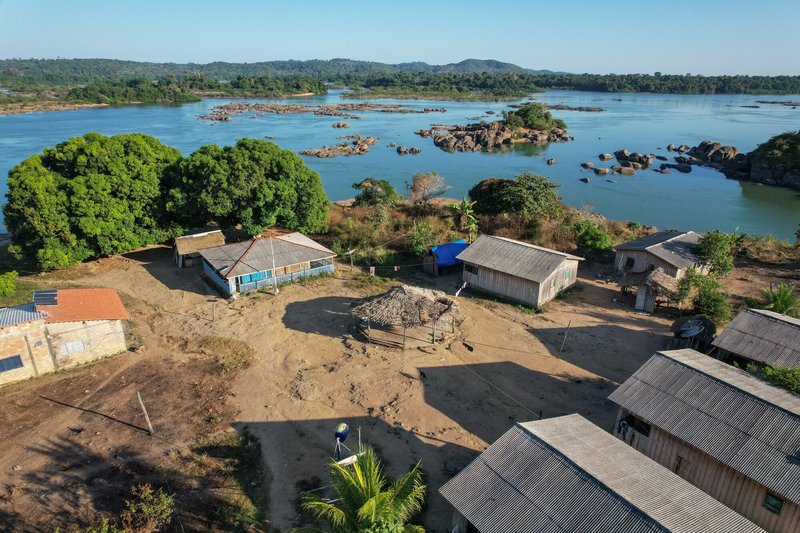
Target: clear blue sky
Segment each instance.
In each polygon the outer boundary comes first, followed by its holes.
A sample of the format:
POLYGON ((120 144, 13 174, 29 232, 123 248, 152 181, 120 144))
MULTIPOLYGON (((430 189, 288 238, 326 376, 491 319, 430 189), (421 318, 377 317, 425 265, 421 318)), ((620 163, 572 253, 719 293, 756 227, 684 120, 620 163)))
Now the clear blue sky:
POLYGON ((93 0, 0 0, 0 58, 110 58, 162 62, 251 62, 280 59, 328 59, 338 57, 386 62, 423 61, 439 64, 470 58, 497 59, 530 68, 599 73, 661 72, 666 73, 800 75, 800 0, 650 0, 605 2, 586 0, 493 0, 429 1, 337 0, 327 1, 93 0))

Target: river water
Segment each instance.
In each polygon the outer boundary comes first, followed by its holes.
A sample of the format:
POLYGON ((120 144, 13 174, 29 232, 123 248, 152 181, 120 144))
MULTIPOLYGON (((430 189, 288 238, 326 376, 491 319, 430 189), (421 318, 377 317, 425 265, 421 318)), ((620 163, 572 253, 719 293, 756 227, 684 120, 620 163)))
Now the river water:
MULTIPOLYGON (((489 177, 511 177, 524 172, 542 173, 561 184, 560 193, 569 205, 589 208, 611 219, 634 220, 661 228, 739 231, 791 239, 800 222, 800 194, 796 191, 728 180, 716 170, 695 167, 690 174, 673 173, 666 176, 646 169, 633 176, 597 176, 579 167, 584 160, 599 164, 597 154, 623 149, 673 157, 665 150, 668 143, 694 145, 707 138, 748 151, 773 135, 800 128, 800 109, 770 104, 756 104, 756 100, 799 100, 800 96, 610 94, 562 91, 552 91, 535 95, 535 99, 544 103, 603 107, 605 112, 554 111, 554 115, 565 120, 576 141, 545 146, 520 146, 508 153, 446 153, 412 132, 436 124, 459 124, 496 118, 510 103, 377 100, 382 103, 402 103, 416 108, 445 107, 446 113, 406 114, 363 112, 359 120, 315 116, 309 113, 289 115, 268 115, 252 118, 253 113, 240 113, 230 122, 212 122, 196 118, 215 106, 232 100, 216 99, 177 106, 141 105, 0 116, 0 172, 4 175, 19 161, 67 138, 93 131, 108 135, 133 132, 149 133, 186 154, 206 143, 230 144, 240 137, 271 138, 282 147, 296 151, 340 143, 336 136, 355 133, 382 139, 367 155, 324 159, 305 157, 306 163, 321 175, 326 192, 333 201, 354 196, 352 184, 368 176, 388 180, 399 188, 416 172, 438 171, 453 189, 446 196, 463 197, 476 182, 489 177), (399 156, 389 142, 422 148, 420 155, 399 156), (350 123, 350 129, 335 129, 330 126, 341 119, 350 123), (546 166, 545 158, 556 158, 557 165, 546 166), (578 181, 587 176, 591 183, 578 181)), ((324 96, 282 100, 246 100, 279 103, 329 104, 343 102, 336 91, 324 96)), ((5 180, 0 189, 5 194, 5 180)))

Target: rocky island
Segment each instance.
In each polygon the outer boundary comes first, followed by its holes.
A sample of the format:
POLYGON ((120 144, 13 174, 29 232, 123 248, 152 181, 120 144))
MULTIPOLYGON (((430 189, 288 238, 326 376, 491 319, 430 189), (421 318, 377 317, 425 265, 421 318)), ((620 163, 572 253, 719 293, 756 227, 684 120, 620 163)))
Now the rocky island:
POLYGON ((417 114, 432 113, 446 113, 446 108, 425 108, 421 109, 410 106, 397 104, 363 103, 355 103, 324 105, 278 104, 251 103, 247 102, 234 102, 213 107, 210 113, 205 115, 197 115, 201 119, 215 121, 230 121, 234 115, 249 112, 260 114, 288 114, 311 113, 317 116, 329 116, 350 119, 360 119, 354 112, 413 113, 417 114))
POLYGON ((449 126, 435 125, 431 128, 414 132, 424 138, 432 138, 435 145, 443 150, 465 152, 502 150, 507 149, 518 143, 540 144, 550 142, 564 142, 572 139, 566 131, 566 124, 561 120, 552 117, 543 104, 529 103, 514 111, 504 112, 502 120, 486 123, 477 123, 460 126, 449 126))
POLYGON ((308 149, 298 152, 302 155, 322 158, 328 158, 340 156, 365 155, 369 150, 369 147, 377 143, 380 139, 373 137, 362 137, 357 134, 352 135, 342 136, 339 139, 345 139, 341 144, 333 146, 324 146, 318 149, 308 149))

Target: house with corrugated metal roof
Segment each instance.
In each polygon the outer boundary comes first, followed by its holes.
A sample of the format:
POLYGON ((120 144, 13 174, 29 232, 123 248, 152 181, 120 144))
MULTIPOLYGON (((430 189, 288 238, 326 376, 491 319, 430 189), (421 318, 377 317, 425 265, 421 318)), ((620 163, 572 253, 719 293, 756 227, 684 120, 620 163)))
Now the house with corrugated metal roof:
POLYGON ((463 470, 441 487, 440 492, 455 509, 452 533, 558 532, 572 531, 679 532, 754 532, 762 529, 661 465, 645 456, 579 415, 573 415, 516 424, 463 470))
POLYGON ((787 368, 800 365, 800 320, 767 310, 753 309, 743 309, 712 342, 712 346, 717 350, 710 353, 718 359, 743 366, 754 364, 761 366, 770 365, 787 368))
POLYGON ((557 294, 576 283, 578 264, 583 258, 565 253, 502 237, 482 235, 456 257, 464 263, 463 272, 463 281, 471 288, 486 292, 531 306, 539 306, 554 298, 557 294))
POLYGON ((613 433, 631 446, 669 469, 766 530, 778 532, 795 532, 800 530, 800 397, 773 386, 740 369, 693 350, 685 349, 656 353, 608 398, 620 407, 613 433))
POLYGON ((225 295, 230 296, 236 293, 242 293, 313 276, 335 272, 333 261, 336 253, 298 232, 271 237, 257 238, 246 241, 200 250, 204 273, 225 295))
POLYGON ((698 242, 701 235, 692 231, 665 230, 657 232, 647 236, 620 244, 614 247, 615 253, 615 267, 617 271, 634 274, 661 268, 666 274, 674 278, 681 279, 689 268, 700 268, 700 258, 692 251, 698 242))
POLYGON ((37 376, 124 351, 127 347, 124 325, 129 316, 116 292, 112 289, 91 288, 81 289, 40 290, 34 292, 34 303, 0 309, 0 384, 7 383, 37 376))
POLYGON ((174 262, 178 268, 188 268, 200 264, 200 250, 217 246, 221 246, 225 244, 225 237, 221 230, 212 230, 208 231, 200 231, 174 238, 174 262))

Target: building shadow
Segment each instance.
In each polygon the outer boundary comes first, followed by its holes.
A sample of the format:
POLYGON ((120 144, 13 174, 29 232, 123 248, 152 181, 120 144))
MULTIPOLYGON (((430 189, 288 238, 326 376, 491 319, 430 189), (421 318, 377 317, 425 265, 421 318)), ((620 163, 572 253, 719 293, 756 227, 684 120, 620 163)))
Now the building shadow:
POLYGON ((602 378, 591 379, 554 375, 532 370, 510 361, 495 362, 419 368, 420 374, 425 376, 424 394, 425 402, 453 420, 465 430, 476 435, 488 443, 492 443, 515 423, 578 413, 604 428, 610 428, 613 424, 615 410, 607 398, 615 386, 602 378))
POLYGON ((164 246, 156 246, 121 254, 127 259, 137 262, 157 281, 170 290, 180 290, 211 297, 217 297, 223 294, 204 276, 202 266, 198 265, 186 268, 178 268, 173 261, 173 248, 164 246))
POLYGON ((351 304, 355 299, 347 297, 331 296, 304 301, 288 303, 283 318, 284 325, 288 328, 305 333, 312 333, 337 338, 352 333, 356 320, 350 313, 351 304))
MULTIPOLYGON (((629 328, 614 324, 599 324, 601 325, 574 327, 528 328, 529 332, 540 341, 552 356, 566 361, 591 373, 602 377, 614 383, 622 383, 658 350, 667 348, 672 336, 669 332, 659 333, 629 328), (642 344, 642 350, 631 350, 631 345, 642 344), (602 345, 602 350, 597 348, 602 345)), ((638 322, 636 326, 647 326, 638 322)))
MULTIPOLYGON (((449 442, 434 435, 425 435, 412 428, 406 428, 391 424, 377 413, 373 416, 364 416, 278 422, 250 421, 236 424, 237 429, 250 432, 259 438, 271 477, 270 502, 270 517, 273 527, 285 532, 294 527, 311 527, 315 525, 311 517, 305 515, 299 505, 300 492, 312 489, 325 496, 336 497, 328 484, 330 468, 335 446, 334 432, 339 423, 343 422, 349 425, 350 434, 344 443, 353 453, 357 450, 359 429, 363 443, 374 448, 381 459, 385 474, 393 480, 405 473, 417 462, 421 463, 427 487, 425 505, 422 514, 416 518, 415 523, 424 524, 429 531, 443 531, 449 525, 452 511, 449 505, 438 493, 438 489, 477 455, 474 451, 449 442)), ((351 453, 344 449, 343 457, 351 453)))

